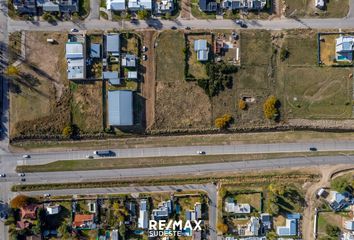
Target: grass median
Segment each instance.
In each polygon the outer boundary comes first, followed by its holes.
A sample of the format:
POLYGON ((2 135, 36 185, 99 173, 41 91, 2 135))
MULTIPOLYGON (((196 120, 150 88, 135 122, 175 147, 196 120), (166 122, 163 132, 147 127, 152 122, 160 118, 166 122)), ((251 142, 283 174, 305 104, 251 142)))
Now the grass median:
POLYGON ((315 152, 293 153, 280 153, 258 154, 239 154, 217 155, 208 155, 186 156, 162 157, 129 158, 117 158, 80 160, 63 160, 41 165, 27 165, 17 166, 16 171, 19 172, 45 172, 68 171, 82 171, 95 170, 116 169, 139 168, 172 166, 185 165, 204 164, 211 163, 234 162, 241 161, 260 160, 281 158, 296 157, 330 156, 344 154, 354 154, 351 150, 350 152, 315 152))

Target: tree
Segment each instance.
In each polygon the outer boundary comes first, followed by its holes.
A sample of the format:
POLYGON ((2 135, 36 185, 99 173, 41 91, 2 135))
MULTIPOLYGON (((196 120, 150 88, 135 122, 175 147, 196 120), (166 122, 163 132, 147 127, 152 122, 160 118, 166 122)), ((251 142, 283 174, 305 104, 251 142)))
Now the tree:
POLYGON ((339 227, 331 225, 326 225, 326 234, 332 237, 336 237, 335 238, 339 237, 341 231, 339 227))
POLYGON ((64 222, 58 229, 58 232, 61 238, 64 239, 68 239, 70 237, 68 227, 64 222))
POLYGON ((145 9, 143 10, 139 10, 137 13, 138 19, 142 20, 146 20, 149 16, 149 12, 145 9))
POLYGON ((243 99, 239 99, 238 106, 240 110, 246 110, 247 108, 247 104, 243 99))
POLYGON ((19 73, 19 72, 18 68, 12 65, 11 65, 7 67, 5 71, 5 73, 7 76, 11 76, 18 75, 19 73))
POLYGON ((36 202, 36 199, 23 195, 19 195, 17 196, 11 200, 10 205, 13 208, 19 209, 20 208, 36 202))
POLYGON ((264 114, 267 119, 271 119, 275 120, 279 115, 278 107, 279 103, 278 99, 274 96, 273 95, 269 97, 268 98, 265 102, 263 106, 263 108, 264 114))
POLYGON ((227 233, 228 232, 228 228, 227 224, 223 223, 218 223, 217 226, 218 231, 219 231, 223 234, 227 233))
POLYGON ((219 128, 220 129, 224 129, 228 127, 232 120, 232 116, 229 114, 224 114, 223 116, 216 119, 215 122, 215 127, 219 128))
POLYGON ((125 224, 121 224, 119 228, 119 233, 123 238, 124 239, 125 239, 126 231, 126 225, 125 224))
POLYGON ((351 187, 349 179, 345 177, 337 177, 331 181, 331 188, 332 188, 337 191, 341 193, 346 191, 350 190, 351 187))
POLYGON ((73 133, 73 129, 71 125, 67 126, 63 129, 62 134, 64 137, 68 138, 72 137, 73 133))
POLYGON ((289 48, 281 48, 280 55, 280 56, 281 61, 285 61, 288 57, 289 58, 290 53, 288 49, 289 48))
POLYGON ((276 240, 277 238, 277 236, 275 232, 273 231, 271 231, 266 234, 266 239, 271 240, 276 240))
POLYGON ((268 190, 274 194, 282 196, 285 194, 286 190, 286 186, 282 184, 281 184, 274 183, 270 184, 268 188, 270 189, 268 190))
POLYGON ((55 20, 53 16, 53 15, 48 12, 45 12, 42 16, 42 18, 46 21, 50 23, 55 22, 55 20))

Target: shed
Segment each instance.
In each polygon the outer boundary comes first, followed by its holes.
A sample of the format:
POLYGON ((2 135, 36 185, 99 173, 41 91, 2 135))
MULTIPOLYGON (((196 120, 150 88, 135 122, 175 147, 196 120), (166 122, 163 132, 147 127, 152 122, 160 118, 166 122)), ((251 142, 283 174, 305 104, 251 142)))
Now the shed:
POLYGON ((128 71, 128 77, 126 78, 131 79, 137 79, 137 71, 128 71))
POLYGON ((112 126, 129 126, 133 125, 133 93, 132 91, 124 90, 111 90, 113 91, 108 91, 108 113, 109 125, 112 126))
POLYGON ((102 73, 102 78, 108 80, 110 84, 114 85, 118 85, 121 84, 119 76, 119 73, 116 71, 111 72, 107 71, 102 73))

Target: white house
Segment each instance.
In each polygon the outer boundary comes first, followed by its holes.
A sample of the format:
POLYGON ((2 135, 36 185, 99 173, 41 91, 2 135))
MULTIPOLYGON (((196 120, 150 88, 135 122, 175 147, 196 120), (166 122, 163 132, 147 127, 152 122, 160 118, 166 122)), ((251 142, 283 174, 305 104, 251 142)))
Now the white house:
POLYGON ((236 204, 232 198, 226 198, 225 201, 225 207, 224 209, 226 212, 240 214, 249 214, 251 212, 251 208, 249 204, 239 203, 241 204, 236 204))
POLYGON ((314 0, 315 2, 315 7, 319 9, 324 9, 325 7, 325 0, 314 0))
POLYGON ((124 11, 126 8, 126 4, 125 0, 106 0, 106 4, 107 10, 120 11, 124 11))
POLYGON ((144 10, 151 10, 152 8, 152 0, 129 0, 128 3, 128 8, 133 11, 144 10))
POLYGON ((52 215, 57 214, 60 212, 60 206, 58 205, 49 205, 46 207, 46 211, 48 215, 52 215))
POLYGON ((139 216, 138 221, 138 227, 143 229, 147 229, 148 227, 148 222, 149 220, 147 208, 147 200, 145 199, 141 199, 140 202, 139 216))
POLYGON ((209 56, 209 49, 207 45, 207 40, 204 39, 194 40, 194 51, 196 51, 197 55, 197 60, 200 61, 207 61, 209 56))
POLYGON ((353 220, 349 220, 344 222, 344 228, 347 230, 354 231, 354 218, 353 220))

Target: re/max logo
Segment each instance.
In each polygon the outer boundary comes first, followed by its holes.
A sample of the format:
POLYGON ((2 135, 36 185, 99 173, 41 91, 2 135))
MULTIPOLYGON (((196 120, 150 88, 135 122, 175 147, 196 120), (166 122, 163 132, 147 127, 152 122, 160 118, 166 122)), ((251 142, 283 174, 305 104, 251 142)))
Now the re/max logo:
POLYGON ((158 221, 154 220, 150 220, 149 223, 149 230, 161 231, 164 230, 174 230, 180 231, 184 230, 191 229, 194 231, 201 231, 201 223, 202 223, 199 219, 198 221, 194 220, 192 221, 188 220, 184 223, 183 224, 182 220, 177 221, 175 220, 171 220, 167 222, 166 220, 160 220, 158 221))

